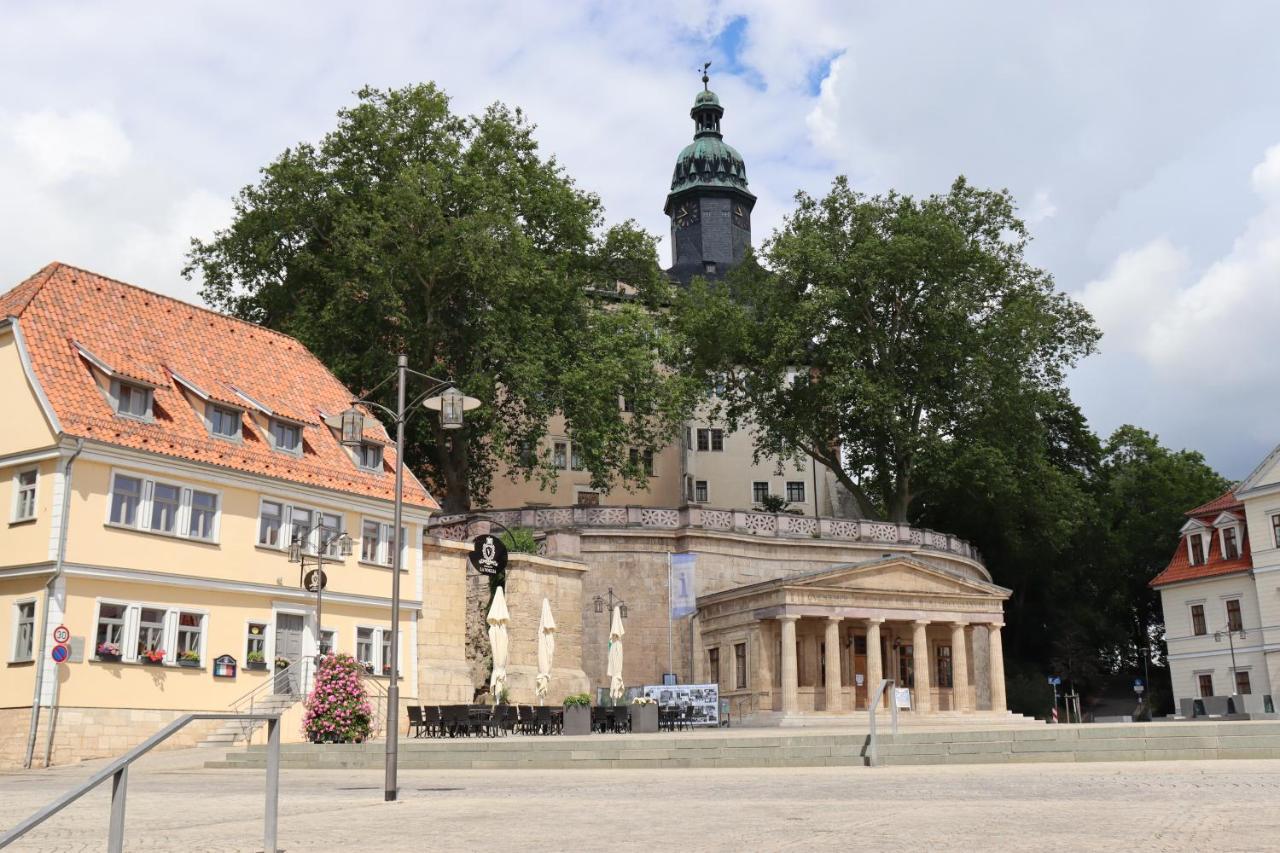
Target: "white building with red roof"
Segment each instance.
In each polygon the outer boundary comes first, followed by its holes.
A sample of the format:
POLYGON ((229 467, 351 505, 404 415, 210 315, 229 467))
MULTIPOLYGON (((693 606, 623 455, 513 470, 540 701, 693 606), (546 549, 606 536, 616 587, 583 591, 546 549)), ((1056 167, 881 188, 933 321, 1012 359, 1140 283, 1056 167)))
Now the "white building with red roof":
POLYGON ((1216 696, 1235 696, 1236 711, 1271 711, 1274 686, 1280 685, 1280 446, 1247 477, 1215 500, 1187 511, 1179 544, 1166 568, 1150 582, 1160 592, 1165 621, 1168 656, 1175 702, 1183 710, 1184 701, 1216 696))

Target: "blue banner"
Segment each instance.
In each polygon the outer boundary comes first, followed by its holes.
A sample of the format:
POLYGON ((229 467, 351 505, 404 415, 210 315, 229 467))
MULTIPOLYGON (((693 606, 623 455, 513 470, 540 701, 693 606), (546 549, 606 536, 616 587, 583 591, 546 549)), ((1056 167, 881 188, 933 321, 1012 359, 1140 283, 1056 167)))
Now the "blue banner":
POLYGON ((696 554, 688 553, 670 555, 669 589, 671 613, 671 619, 678 619, 696 612, 696 589, 695 578, 696 554))

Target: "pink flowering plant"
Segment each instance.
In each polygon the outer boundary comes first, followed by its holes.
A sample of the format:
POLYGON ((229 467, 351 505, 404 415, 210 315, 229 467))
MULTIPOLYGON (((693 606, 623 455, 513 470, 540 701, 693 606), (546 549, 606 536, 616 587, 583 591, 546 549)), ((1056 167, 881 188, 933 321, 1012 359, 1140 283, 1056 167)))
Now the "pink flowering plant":
POLYGON ((313 743, 339 743, 362 742, 370 736, 372 711, 361 678, 361 665, 348 654, 329 654, 320 660, 314 688, 306 700, 303 726, 306 737, 313 743))

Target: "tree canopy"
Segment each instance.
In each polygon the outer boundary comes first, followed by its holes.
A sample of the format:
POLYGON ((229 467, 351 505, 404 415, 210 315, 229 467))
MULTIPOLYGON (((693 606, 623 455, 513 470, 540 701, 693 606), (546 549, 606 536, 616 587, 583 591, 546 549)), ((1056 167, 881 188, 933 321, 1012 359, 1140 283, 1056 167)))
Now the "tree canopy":
MULTIPOLYGON (((546 433, 550 416, 560 412, 596 488, 645 484, 644 468, 630 459, 629 448, 658 448, 672 438, 697 399, 692 379, 654 370, 654 363, 673 363, 677 350, 663 312, 650 309, 670 301, 669 285, 656 263, 655 239, 629 222, 606 227, 599 198, 578 188, 553 157, 542 156, 524 113, 496 104, 476 116, 454 115, 447 96, 432 84, 387 91, 363 88, 355 105, 339 112, 336 127, 317 144, 302 143, 281 153, 235 200, 234 221, 207 242, 194 240, 184 274, 203 277, 202 297, 217 308, 297 337, 352 389, 370 389, 393 370, 397 353, 406 353, 413 369, 450 380, 483 403, 460 433, 450 437, 429 414, 409 422, 407 459, 451 512, 484 502, 491 479, 504 464, 512 475, 552 480, 551 459, 529 452, 546 433), (620 395, 634 401, 634 414, 621 412, 620 395)), ((393 389, 383 388, 379 402, 391 403, 393 389)))
MULTIPOLYGON (((917 472, 924 459, 952 455, 991 430, 1000 417, 1023 423, 1053 416, 1063 395, 1064 371, 1093 349, 1099 335, 1085 309, 1055 290, 1051 276, 1025 261, 1026 231, 1007 192, 981 191, 959 178, 946 194, 917 199, 896 193, 871 197, 853 190, 841 176, 823 199, 799 193, 796 210, 762 247, 760 262, 740 265, 720 284, 697 283, 679 300, 681 328, 691 342, 687 366, 694 374, 726 376, 725 410, 731 424, 753 421, 759 454, 784 458, 807 452, 828 468, 855 497, 864 515, 906 520, 913 503, 925 496, 917 472)), ((1000 446, 987 444, 987 457, 1001 452, 1000 446)))

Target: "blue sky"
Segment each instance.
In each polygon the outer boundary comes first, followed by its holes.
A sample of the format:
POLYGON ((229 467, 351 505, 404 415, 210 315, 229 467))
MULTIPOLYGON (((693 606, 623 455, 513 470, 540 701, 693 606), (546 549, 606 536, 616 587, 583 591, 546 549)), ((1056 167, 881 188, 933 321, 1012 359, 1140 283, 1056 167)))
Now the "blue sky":
POLYGON ((674 156, 692 134, 688 112, 701 62, 711 59, 713 84, 726 107, 725 138, 743 153, 758 202, 753 221, 757 242, 780 224, 797 189, 820 193, 842 172, 864 191, 942 192, 956 175, 1014 192, 1035 237, 1030 256, 1093 311, 1105 333, 1101 351, 1072 374, 1072 392, 1100 434, 1129 421, 1153 430, 1170 446, 1199 448, 1226 476, 1242 477, 1280 438, 1275 397, 1274 319, 1280 312, 1280 115, 1273 102, 1280 56, 1271 43, 1280 21, 1280 6, 1170 2, 1039 4, 869 3, 745 0, 629 3, 591 2, 416 3, 228 2, 187 6, 142 2, 55 2, 7 5, 0 34, 0 74, 8 84, 0 106, 1 288, 10 286, 54 258, 195 301, 195 286, 179 276, 186 244, 228 222, 231 196, 286 146, 320 137, 362 84, 387 87, 434 79, 468 113, 496 100, 522 106, 539 125, 539 139, 583 186, 601 194, 611 220, 633 218, 657 235, 667 232, 661 209, 674 156))

